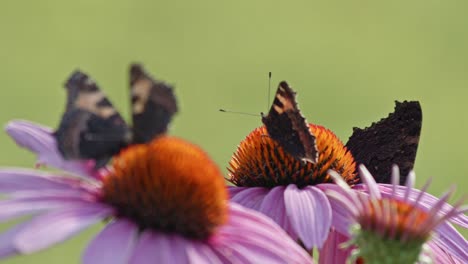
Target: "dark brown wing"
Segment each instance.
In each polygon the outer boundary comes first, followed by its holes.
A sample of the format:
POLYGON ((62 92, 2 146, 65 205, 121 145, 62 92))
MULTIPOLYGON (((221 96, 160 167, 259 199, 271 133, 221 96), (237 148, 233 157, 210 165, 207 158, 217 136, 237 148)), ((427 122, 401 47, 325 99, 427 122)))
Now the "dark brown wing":
POLYGON ((82 72, 76 71, 70 77, 65 85, 67 92, 67 100, 65 112, 61 120, 59 127, 55 133, 59 150, 65 159, 96 159, 99 166, 104 165, 108 159, 118 152, 123 147, 129 143, 130 135, 130 131, 124 120, 97 86, 95 82, 82 72))
POLYGON ((396 102, 395 111, 379 121, 364 129, 354 128, 353 133, 345 146, 350 150, 358 164, 364 164, 376 179, 377 182, 384 183, 390 183, 391 179, 391 168, 393 164, 397 164, 401 170, 400 184, 404 184, 407 175, 414 165, 419 141, 422 122, 422 112, 419 102, 415 101, 396 102))
POLYGON ((136 143, 144 143, 149 141, 156 136, 166 132, 168 125, 171 120, 173 115, 177 112, 177 102, 173 91, 173 87, 163 82, 154 79, 146 73, 141 65, 135 64, 130 66, 130 84, 132 103, 133 127, 133 141, 136 143))
POLYGON ((287 152, 298 159, 313 163, 316 163, 318 159, 318 154, 315 137, 310 130, 309 126, 305 119, 300 112, 295 98, 296 94, 288 84, 284 81, 279 84, 273 104, 267 116, 262 113, 262 120, 267 130, 270 137, 274 140, 287 152))

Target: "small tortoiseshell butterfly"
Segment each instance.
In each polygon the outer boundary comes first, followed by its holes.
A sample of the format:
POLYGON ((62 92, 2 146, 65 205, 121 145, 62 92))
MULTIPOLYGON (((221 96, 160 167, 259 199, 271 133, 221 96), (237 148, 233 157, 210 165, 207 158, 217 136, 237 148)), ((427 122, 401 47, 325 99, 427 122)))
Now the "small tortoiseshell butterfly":
POLYGON ((281 147, 293 156, 303 161, 310 162, 316 164, 318 157, 318 152, 316 144, 316 139, 310 130, 307 122, 303 115, 300 112, 295 98, 296 94, 287 83, 284 81, 279 84, 271 109, 266 117, 262 112, 262 120, 267 130, 270 137, 281 145, 281 147))
POLYGON ((122 117, 92 79, 84 73, 77 71, 72 74, 65 85, 67 92, 67 99, 66 108, 58 128, 55 133, 59 150, 65 159, 96 159, 96 168, 102 167, 116 154, 123 148, 130 144, 144 143, 165 132, 172 117, 177 111, 177 105, 172 86, 152 78, 143 69, 141 65, 135 64, 130 66, 130 86, 132 109, 132 117, 133 125, 130 129, 122 117))
MULTIPOLYGON (((364 164, 375 177, 377 182, 389 184, 391 176, 391 166, 397 163, 403 175, 407 175, 414 166, 422 122, 422 112, 419 102, 415 101, 409 102, 396 102, 395 112, 364 129, 355 128, 346 146, 358 164, 364 164)), ((279 84, 273 104, 267 116, 262 115, 262 120, 270 137, 292 156, 301 160, 316 163, 318 154, 315 137, 305 119, 301 113, 296 102, 295 93, 287 83, 283 81, 279 84)), ((402 177, 401 184, 406 179, 402 177)))

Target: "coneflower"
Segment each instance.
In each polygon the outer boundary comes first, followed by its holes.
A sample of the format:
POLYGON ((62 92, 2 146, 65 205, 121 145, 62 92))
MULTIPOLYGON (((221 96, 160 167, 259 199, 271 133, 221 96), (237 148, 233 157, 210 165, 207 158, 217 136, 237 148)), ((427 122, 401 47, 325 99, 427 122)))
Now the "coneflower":
MULTIPOLYGON (((382 187, 376 184, 375 180, 365 168, 361 165, 360 170, 366 193, 351 189, 339 174, 335 172, 330 173, 341 190, 330 190, 326 191, 328 197, 336 203, 341 205, 347 212, 352 222, 350 232, 351 238, 346 244, 356 246, 350 258, 360 257, 366 263, 426 263, 450 257, 456 262, 464 263, 468 261, 468 244, 458 232, 444 233, 444 237, 440 236, 441 229, 449 227, 448 220, 464 213, 468 208, 462 207, 463 199, 456 202, 454 206, 448 209, 446 203, 452 194, 453 188, 442 196, 430 209, 423 205, 427 201, 425 197, 429 182, 420 191, 413 189, 415 177, 413 172, 408 176, 406 186, 398 186, 400 176, 398 168, 394 167, 392 177, 391 193, 381 191, 382 187), (399 193, 404 189, 404 194, 399 193)), ((336 244, 327 245, 330 249, 340 245, 336 244)), ((320 256, 325 259, 330 256, 320 256)))
POLYGON ((107 226, 88 245, 82 259, 83 263, 309 263, 313 260, 278 226, 268 218, 256 212, 230 202, 222 173, 212 160, 201 148, 187 141, 166 134, 167 126, 177 108, 171 86, 153 79, 145 73, 139 65, 132 65, 130 70, 133 111, 133 129, 132 133, 110 102, 87 75, 77 72, 72 75, 66 85, 68 96, 65 113, 57 131, 25 121, 12 121, 6 127, 6 131, 19 145, 37 154, 39 163, 63 170, 55 173, 28 169, 0 169, 0 194, 8 197, 0 202, 0 221, 6 221, 27 215, 32 217, 0 235, 0 258, 18 254, 29 254, 49 247, 71 237, 94 223, 105 221, 107 226))

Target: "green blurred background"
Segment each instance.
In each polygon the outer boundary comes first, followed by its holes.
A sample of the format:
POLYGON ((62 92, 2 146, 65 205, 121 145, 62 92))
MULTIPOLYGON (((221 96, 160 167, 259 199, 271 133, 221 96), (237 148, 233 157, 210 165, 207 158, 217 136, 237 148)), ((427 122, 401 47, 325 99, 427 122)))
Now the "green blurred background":
MULTIPOLYGON (((126 117, 129 111, 127 70, 130 62, 141 62, 156 76, 175 84, 181 110, 172 124, 171 133, 194 141, 207 150, 221 167, 225 168, 238 143, 254 128, 261 124, 260 118, 217 112, 221 108, 256 113, 267 110, 267 72, 273 72, 272 91, 280 80, 287 79, 297 91, 301 108, 308 121, 325 125, 346 142, 354 126, 364 127, 393 111, 394 100, 420 100, 423 108, 424 121, 416 166, 419 187, 429 177, 434 177, 430 192, 439 195, 452 184, 458 185, 457 198, 464 194, 468 185, 468 140, 468 104, 468 36, 467 1, 414 0, 372 1, 229 1, 135 1, 125 0, 103 1, 98 0, 70 1, 59 0, 25 1, 4 0, 0 4, 0 120, 3 124, 14 118, 26 119, 56 127, 64 106, 65 94, 62 85, 72 70, 79 68, 90 73, 126 117)), ((64 243, 41 253, 9 259, 3 263, 76 263, 87 242, 102 226, 97 226, 64 243)), ((34 156, 16 146, 3 132, 0 136, 0 165, 34 167, 34 156)))

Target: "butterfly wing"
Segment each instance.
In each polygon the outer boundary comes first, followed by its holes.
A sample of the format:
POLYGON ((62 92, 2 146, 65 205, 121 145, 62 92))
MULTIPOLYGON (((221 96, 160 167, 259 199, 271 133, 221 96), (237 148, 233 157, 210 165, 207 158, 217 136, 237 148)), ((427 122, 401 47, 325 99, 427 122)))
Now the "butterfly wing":
POLYGON ((80 71, 76 71, 70 77, 65 85, 67 92, 67 100, 65 112, 61 120, 59 127, 55 133, 59 150, 65 159, 95 159, 97 162, 97 167, 104 165, 113 155, 119 152, 121 148, 125 146, 129 143, 130 133, 129 129, 122 117, 116 110, 91 78, 80 71))
POLYGON ((271 109, 266 117, 262 114, 262 120, 267 130, 270 137, 274 140, 287 152, 298 159, 313 163, 316 163, 318 158, 318 151, 316 145, 316 140, 310 129, 308 124, 300 112, 295 98, 296 94, 288 84, 284 81, 279 84, 271 109))
POLYGON ((384 183, 390 183, 391 179, 391 168, 393 164, 398 164, 401 174, 405 177, 400 177, 400 185, 406 181, 406 176, 413 167, 415 160, 419 141, 422 122, 422 112, 419 102, 415 101, 396 102, 395 111, 379 121, 364 129, 354 128, 353 133, 346 145, 358 164, 364 164, 376 179, 377 182, 384 183))
POLYGON ((156 136, 165 133, 173 115, 177 112, 177 102, 173 91, 173 87, 163 82, 154 79, 146 73, 141 65, 135 64, 130 66, 130 85, 132 102, 133 134, 133 141, 136 143, 144 143, 150 141, 156 136))

